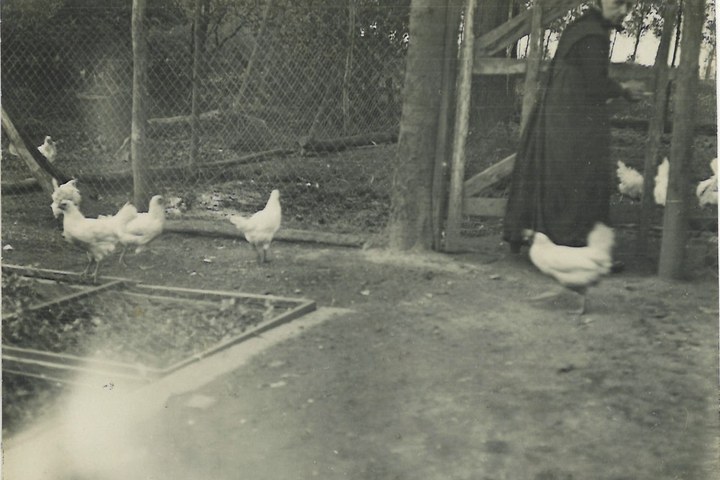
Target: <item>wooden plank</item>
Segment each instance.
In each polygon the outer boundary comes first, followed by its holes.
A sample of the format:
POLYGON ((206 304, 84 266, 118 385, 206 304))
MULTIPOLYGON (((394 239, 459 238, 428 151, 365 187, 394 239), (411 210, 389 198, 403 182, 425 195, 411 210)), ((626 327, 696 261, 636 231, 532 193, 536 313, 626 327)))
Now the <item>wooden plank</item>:
POLYGON ((100 380, 106 380, 110 378, 119 379, 142 383, 146 383, 159 376, 160 370, 152 368, 140 368, 136 365, 112 361, 81 357, 71 355, 3 345, 2 359, 3 363, 3 371, 9 371, 21 375, 70 383, 81 373, 84 377, 91 376, 100 380))
POLYGON ((455 87, 457 71, 457 41, 461 15, 461 3, 457 0, 452 0, 448 5, 445 22, 445 47, 443 63, 442 93, 438 117, 438 129, 434 162, 432 196, 432 221, 433 249, 437 251, 442 250, 445 215, 447 208, 448 173, 449 169, 448 158, 451 153, 451 143, 452 122, 454 111, 453 99, 455 98, 455 87))
POLYGON ((244 293, 235 291, 209 290, 175 287, 171 287, 156 285, 147 285, 141 284, 136 286, 137 289, 164 293, 173 296, 177 295, 186 298, 192 298, 196 297, 203 298, 216 298, 220 299, 235 298, 254 301, 258 303, 263 303, 270 301, 283 305, 297 305, 307 301, 308 299, 284 297, 279 296, 244 293))
POLYGON ((271 329, 277 327, 301 316, 316 310, 316 305, 314 301, 305 301, 294 308, 268 321, 263 322, 248 330, 234 337, 221 342, 200 353, 194 355, 166 368, 162 371, 162 375, 167 375, 209 356, 213 355, 230 347, 247 340, 271 329))
POLYGON ((1 109, 1 121, 3 130, 5 131, 10 141, 15 147, 19 156, 28 167, 35 180, 41 187, 43 191, 49 195, 53 193, 52 177, 46 170, 42 168, 38 162, 28 150, 20 134, 17 130, 4 108, 1 109))
MULTIPOLYGON (((370 238, 360 235, 282 228, 274 235, 274 240, 308 243, 312 243, 348 247, 363 247, 370 238)), ((206 220, 168 220, 164 228, 165 232, 245 239, 244 235, 228 221, 206 220)))
POLYGON ((476 57, 473 64, 473 75, 517 75, 524 74, 527 69, 527 63, 526 59, 520 59, 496 57, 476 57))
POLYGON ((476 197, 472 198, 466 197, 464 200, 464 214, 470 216, 493 217, 502 217, 504 216, 507 203, 507 199, 503 198, 488 198, 476 197))
POLYGON ((531 31, 528 57, 521 117, 521 131, 525 128, 530 114, 535 106, 540 94, 539 75, 541 67, 543 52, 544 30, 542 26, 542 19, 543 11, 542 4, 537 3, 533 10, 533 14, 531 24, 531 31))
MULTIPOLYGON (((477 38, 475 42, 475 58, 488 57, 502 51, 515 42, 530 33, 533 7, 519 14, 500 26, 477 38)), ((543 26, 546 27, 555 20, 566 14, 572 9, 585 2, 577 0, 545 0, 543 3, 543 26)))
MULTIPOLYGON (((14 272, 19 275, 50 280, 62 281, 76 283, 72 286, 80 287, 84 286, 84 278, 81 274, 62 270, 44 269, 11 264, 2 264, 2 269, 14 272)), ((129 278, 109 276, 101 276, 100 279, 106 281, 118 281, 127 284, 132 284, 137 282, 129 278)))
POLYGON ((460 65, 458 84, 458 92, 456 98, 456 112, 451 163, 449 199, 444 251, 452 251, 454 242, 460 237, 460 226, 462 215, 462 203, 464 186, 465 164, 465 151, 469 120, 471 96, 471 91, 473 60, 474 36, 473 29, 476 0, 467 0, 465 7, 463 41, 461 48, 460 65))
POLYGON ((516 154, 512 154, 499 162, 489 167, 485 170, 472 177, 464 182, 464 195, 468 197, 476 196, 485 190, 511 174, 514 166, 516 154))
POLYGON ((115 280, 95 287, 86 289, 81 291, 66 295, 57 299, 44 302, 25 308, 18 312, 11 313, 2 317, 6 321, 15 318, 26 313, 50 307, 63 305, 101 292, 108 289, 123 285, 124 281, 115 280))

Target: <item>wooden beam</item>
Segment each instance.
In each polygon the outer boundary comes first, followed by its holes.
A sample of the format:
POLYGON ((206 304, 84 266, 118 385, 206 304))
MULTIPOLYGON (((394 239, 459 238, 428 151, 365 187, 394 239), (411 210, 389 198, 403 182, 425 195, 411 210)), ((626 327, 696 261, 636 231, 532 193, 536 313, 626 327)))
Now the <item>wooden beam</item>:
POLYGON ((539 81, 540 83, 539 75, 542 64, 544 35, 544 29, 542 25, 542 21, 543 11, 542 4, 537 3, 533 10, 529 50, 527 64, 527 70, 525 82, 521 118, 521 132, 525 127, 531 112, 539 98, 540 88, 539 81))
POLYGON ((465 7, 463 41, 461 46, 460 67, 456 100, 456 111, 450 171, 450 189, 449 193, 445 243, 444 247, 445 251, 452 251, 456 242, 460 236, 460 226, 462 218, 462 206, 465 170, 465 149, 469 125, 473 60, 474 36, 474 19, 476 0, 467 0, 465 7))
POLYGON ((464 199, 463 210, 465 215, 487 217, 502 217, 504 216, 507 203, 507 199, 503 198, 492 198, 472 197, 474 198, 465 197, 464 199))
POLYGON ((452 125, 454 110, 455 88, 457 73, 457 41, 460 22, 462 5, 460 0, 453 0, 448 3, 445 22, 445 47, 443 63, 443 72, 441 92, 441 100, 438 117, 438 126, 433 174, 432 215, 433 249, 441 252, 443 241, 443 234, 445 227, 445 215, 447 211, 448 174, 449 170, 448 158, 451 156, 452 136, 452 125))
POLYGON ((516 154, 512 154, 499 162, 489 167, 485 170, 474 176, 464 182, 464 196, 469 197, 476 196, 495 184, 512 173, 514 165, 516 154))
POLYGON ((28 150, 26 145, 4 108, 1 109, 1 119, 2 127, 5 131, 9 139, 15 147, 19 156, 28 167, 35 180, 41 187, 46 194, 51 195, 54 189, 52 183, 52 177, 46 170, 41 167, 34 157, 28 150))
POLYGON ((496 57, 475 57, 473 64, 473 75, 520 75, 525 73, 527 69, 527 63, 526 59, 520 59, 496 57))
MULTIPOLYGON (((475 54, 476 58, 491 56, 503 50, 521 38, 530 33, 533 7, 519 14, 500 26, 481 36, 475 40, 475 54)), ((585 2, 578 0, 545 0, 543 3, 543 26, 546 27, 555 20, 566 14, 572 9, 578 6, 585 2)))
MULTIPOLYGON (((362 247, 370 240, 369 236, 305 230, 282 228, 274 235, 274 240, 292 242, 320 244, 349 247, 362 247)), ((167 220, 164 232, 224 238, 245 239, 244 235, 228 221, 216 220, 189 220, 167 220)))

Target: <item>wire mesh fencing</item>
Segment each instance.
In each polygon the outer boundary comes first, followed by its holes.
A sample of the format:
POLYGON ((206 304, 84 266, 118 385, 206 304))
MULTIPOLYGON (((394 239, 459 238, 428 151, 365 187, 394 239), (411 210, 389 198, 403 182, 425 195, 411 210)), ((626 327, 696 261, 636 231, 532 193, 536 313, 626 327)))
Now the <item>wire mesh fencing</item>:
MULTIPOLYGON (((151 191, 166 196, 169 216, 220 218, 230 213, 249 213, 263 206, 272 188, 281 190, 285 226, 341 232, 378 231, 385 224, 388 211, 391 167, 399 125, 410 1, 390 2, 363 0, 309 2, 204 0, 179 2, 150 0, 145 25, 147 45, 147 135, 145 153, 151 191)), ((6 1, 2 3, 3 29, 2 81, 4 109, 35 149, 49 135, 57 144, 56 166, 68 176, 77 178, 83 197, 82 211, 88 216, 111 213, 132 197, 133 181, 130 141, 133 82, 133 54, 129 2, 104 2, 91 8, 87 2, 47 0, 46 9, 37 10, 41 2, 6 1)), ((29 209, 44 209, 48 217, 50 200, 26 179, 32 175, 3 135, 3 220, 14 221, 26 217, 29 209)))

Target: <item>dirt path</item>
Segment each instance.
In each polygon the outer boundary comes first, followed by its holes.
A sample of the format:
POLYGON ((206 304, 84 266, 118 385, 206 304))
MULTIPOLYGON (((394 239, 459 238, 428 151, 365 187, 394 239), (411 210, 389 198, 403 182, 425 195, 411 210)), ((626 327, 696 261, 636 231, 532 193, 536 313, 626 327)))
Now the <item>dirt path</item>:
MULTIPOLYGON (((276 244, 271 265, 257 268, 247 245, 220 239, 206 239, 167 235, 154 247, 155 253, 128 259, 132 267, 126 271, 109 262, 102 273, 129 276, 151 283, 311 297, 320 305, 351 308, 353 313, 320 325, 255 357, 247 366, 211 382, 195 393, 215 401, 205 409, 188 406, 192 394, 175 397, 163 412, 136 432, 136 441, 146 448, 147 471, 155 478, 260 479, 297 478, 406 479, 713 479, 718 457, 717 349, 718 297, 716 278, 669 284, 632 271, 609 278, 590 293, 590 312, 581 322, 563 312, 577 306, 577 298, 568 293, 546 302, 530 302, 527 298, 547 290, 552 284, 521 259, 509 258, 491 241, 484 252, 452 257, 435 255, 395 257, 380 250, 363 251, 276 244)), ((51 247, 27 233, 23 249, 6 254, 5 262, 78 270, 84 257, 57 241, 51 247)))

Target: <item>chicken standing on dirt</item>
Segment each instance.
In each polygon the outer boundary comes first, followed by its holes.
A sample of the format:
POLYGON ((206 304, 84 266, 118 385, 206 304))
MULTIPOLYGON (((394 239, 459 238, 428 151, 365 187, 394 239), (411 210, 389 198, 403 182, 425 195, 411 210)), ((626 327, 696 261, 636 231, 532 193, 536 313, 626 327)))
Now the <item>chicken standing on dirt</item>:
POLYGON ((531 238, 532 244, 529 251, 529 255, 532 262, 540 271, 554 278, 565 287, 582 295, 582 306, 576 313, 582 315, 586 309, 586 294, 588 287, 596 285, 601 277, 609 273, 612 266, 612 249, 614 245, 614 233, 612 229, 602 223, 598 222, 588 236, 587 247, 571 247, 554 244, 544 233, 527 231, 528 238, 531 238))
POLYGON ((160 195, 155 195, 150 199, 148 212, 136 214, 134 218, 129 221, 119 233, 119 239, 124 248, 119 259, 119 263, 123 263, 123 258, 128 246, 136 246, 135 253, 137 254, 145 250, 146 246, 163 232, 165 223, 165 213, 163 205, 163 197, 160 195))
POLYGON ((71 200, 61 200, 59 207, 63 214, 63 235, 66 241, 85 250, 89 261, 81 276, 86 275, 93 261, 97 263, 93 274, 93 281, 97 282, 97 275, 101 261, 108 255, 114 251, 119 240, 118 231, 134 216, 133 209, 122 207, 115 216, 100 218, 86 218, 71 200))
POLYGON ((643 188, 643 176, 636 170, 631 167, 628 167, 623 161, 617 161, 617 175, 619 179, 618 189, 621 194, 636 200, 641 199, 643 188))
POLYGON ((73 179, 61 185, 59 185, 56 179, 52 177, 53 192, 51 195, 52 200, 51 209, 55 218, 58 218, 62 212, 59 207, 60 202, 64 200, 72 201, 79 208, 82 198, 80 192, 76 185, 78 179, 73 179))
POLYGON ((655 185, 653 190, 655 202, 659 205, 665 206, 667 193, 669 174, 669 161, 667 157, 665 157, 662 163, 658 166, 657 173, 655 177, 655 185))
POLYGON ((278 189, 272 191, 270 196, 263 210, 257 212, 248 218, 234 215, 230 217, 230 221, 243 233, 247 241, 251 244, 257 255, 258 263, 263 263, 267 261, 267 253, 274 235, 279 229, 281 222, 281 207, 279 199, 280 194, 278 189))

